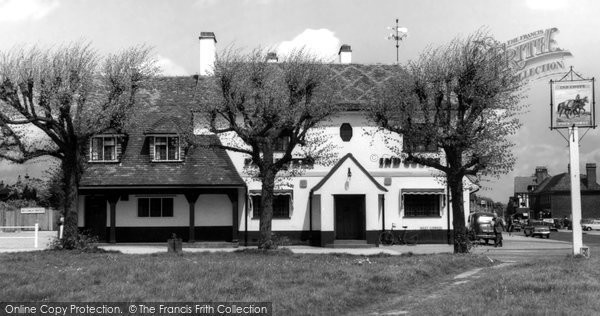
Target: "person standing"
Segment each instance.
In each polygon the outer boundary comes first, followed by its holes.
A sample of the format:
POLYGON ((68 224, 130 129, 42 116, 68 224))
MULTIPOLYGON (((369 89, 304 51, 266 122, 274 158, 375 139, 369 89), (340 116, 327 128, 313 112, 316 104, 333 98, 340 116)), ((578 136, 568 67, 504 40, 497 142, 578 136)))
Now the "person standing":
POLYGON ((493 227, 495 235, 495 242, 494 247, 503 246, 502 241, 502 230, 504 230, 504 224, 503 224, 501 219, 497 217, 494 217, 493 222, 493 227))
POLYGON ((508 222, 506 228, 506 229, 509 234, 510 237, 514 228, 513 226, 513 222, 514 220, 513 215, 511 215, 508 220, 508 222))

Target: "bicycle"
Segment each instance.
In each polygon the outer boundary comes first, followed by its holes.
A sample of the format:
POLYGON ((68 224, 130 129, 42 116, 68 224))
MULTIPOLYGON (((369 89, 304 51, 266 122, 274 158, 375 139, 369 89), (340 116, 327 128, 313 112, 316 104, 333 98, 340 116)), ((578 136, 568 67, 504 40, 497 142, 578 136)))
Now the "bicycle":
POLYGON ((379 236, 379 243, 383 245, 392 245, 396 244, 401 245, 407 245, 412 246, 417 244, 418 240, 418 234, 407 235, 407 226, 402 226, 404 230, 401 236, 396 236, 394 229, 396 224, 392 224, 391 230, 386 230, 382 232, 379 236))

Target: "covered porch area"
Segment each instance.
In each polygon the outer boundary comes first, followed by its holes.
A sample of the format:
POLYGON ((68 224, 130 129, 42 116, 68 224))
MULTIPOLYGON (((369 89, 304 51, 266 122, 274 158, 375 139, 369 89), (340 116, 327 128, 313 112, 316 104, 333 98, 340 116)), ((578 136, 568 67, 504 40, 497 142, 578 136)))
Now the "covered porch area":
POLYGON ((244 206, 245 186, 234 187, 209 188, 205 187, 161 188, 80 188, 79 219, 79 226, 81 230, 97 236, 100 241, 110 243, 134 243, 165 242, 175 234, 187 242, 193 243, 197 241, 216 241, 237 242, 240 237, 239 231, 240 215, 244 206))

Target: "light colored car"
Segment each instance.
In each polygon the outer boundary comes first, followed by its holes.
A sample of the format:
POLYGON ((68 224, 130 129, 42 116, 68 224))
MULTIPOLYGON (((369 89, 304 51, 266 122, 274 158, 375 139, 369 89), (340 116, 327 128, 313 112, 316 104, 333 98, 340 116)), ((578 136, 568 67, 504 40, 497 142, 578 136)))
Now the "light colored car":
POLYGON ((582 222, 582 230, 588 231, 595 230, 600 230, 600 220, 589 220, 591 221, 582 222))
POLYGON ((541 221, 539 221, 529 220, 529 221, 525 226, 523 230, 526 237, 531 236, 531 237, 535 236, 539 236, 542 238, 547 237, 545 238, 550 238, 550 231, 549 226, 545 223, 541 221))

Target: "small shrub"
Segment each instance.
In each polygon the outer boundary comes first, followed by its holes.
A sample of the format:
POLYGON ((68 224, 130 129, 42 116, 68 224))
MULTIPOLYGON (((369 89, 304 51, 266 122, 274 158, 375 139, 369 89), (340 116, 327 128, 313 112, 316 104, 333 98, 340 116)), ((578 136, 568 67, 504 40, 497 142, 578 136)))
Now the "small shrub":
POLYGON ((288 246, 292 244, 292 243, 288 236, 280 236, 276 234, 273 234, 272 237, 273 242, 279 247, 280 246, 288 246))
POLYGON ((281 246, 288 246, 292 244, 291 240, 286 236, 280 236, 275 233, 271 232, 271 240, 268 242, 263 242, 259 241, 259 248, 262 249, 270 250, 277 249, 281 246))
POLYGON ((252 254, 276 255, 281 255, 285 256, 294 255, 294 254, 290 249, 286 248, 270 249, 248 248, 244 249, 240 249, 235 251, 235 253, 252 254))
POLYGON ((98 238, 88 232, 78 232, 78 233, 68 236, 63 237, 62 239, 56 238, 52 241, 49 247, 52 250, 79 250, 85 252, 105 252, 101 249, 97 248, 96 243, 98 243, 98 238))

